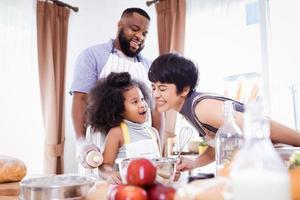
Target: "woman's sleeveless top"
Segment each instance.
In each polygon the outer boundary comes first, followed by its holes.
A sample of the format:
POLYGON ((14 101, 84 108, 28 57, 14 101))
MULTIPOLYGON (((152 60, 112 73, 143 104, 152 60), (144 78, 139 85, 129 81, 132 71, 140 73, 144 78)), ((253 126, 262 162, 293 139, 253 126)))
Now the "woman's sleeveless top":
POLYGON ((229 98, 217 95, 211 93, 207 93, 193 92, 186 100, 180 112, 186 119, 198 132, 201 138, 206 136, 205 130, 203 129, 207 129, 210 131, 214 133, 216 133, 218 129, 207 124, 201 123, 198 119, 196 115, 195 110, 196 107, 199 102, 205 99, 214 99, 223 101, 230 100, 233 102, 233 106, 234 110, 240 112, 244 112, 244 104, 229 98))

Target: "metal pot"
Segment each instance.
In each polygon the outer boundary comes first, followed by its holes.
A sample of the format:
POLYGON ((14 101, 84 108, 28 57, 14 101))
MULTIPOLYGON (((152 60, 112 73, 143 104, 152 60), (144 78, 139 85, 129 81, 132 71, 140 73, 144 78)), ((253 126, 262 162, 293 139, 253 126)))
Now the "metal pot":
POLYGON ((56 175, 54 176, 50 176, 35 178, 28 179, 21 181, 20 186, 20 200, 79 200, 86 196, 89 190, 94 184, 96 180, 91 177, 82 176, 78 175, 56 175))

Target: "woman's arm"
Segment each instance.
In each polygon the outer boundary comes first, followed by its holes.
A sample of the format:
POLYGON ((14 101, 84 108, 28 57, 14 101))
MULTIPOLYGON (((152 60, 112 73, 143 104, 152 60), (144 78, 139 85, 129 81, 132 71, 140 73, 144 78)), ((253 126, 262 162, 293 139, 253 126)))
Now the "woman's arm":
POLYGON ((209 146, 205 152, 200 156, 197 156, 197 157, 193 159, 182 156, 180 158, 180 162, 177 167, 177 170, 181 171, 185 171, 187 170, 189 171, 195 168, 203 166, 209 164, 215 160, 215 152, 214 148, 209 146))
MULTIPOLYGON (((219 128, 223 125, 224 121, 224 101, 215 99, 205 99, 200 102, 197 105, 195 109, 196 116, 200 122, 204 123, 202 124, 207 124, 218 129, 219 128)), ((235 112, 234 117, 236 123, 242 131, 243 123, 243 113, 237 112, 235 112)))
POLYGON ((106 137, 104 146, 103 157, 103 162, 101 166, 99 168, 100 172, 100 176, 105 179, 109 182, 113 184, 120 184, 121 182, 120 174, 114 169, 115 160, 116 160, 119 149, 124 143, 124 141, 122 131, 120 127, 111 128, 106 137))
POLYGON ((279 123, 272 120, 270 120, 270 137, 272 141, 273 142, 278 143, 282 143, 300 147, 300 133, 294 130, 279 123))
MULTIPOLYGON (((219 128, 223 123, 224 122, 223 118, 223 112, 224 102, 219 100, 210 99, 206 99, 202 101, 196 106, 196 115, 199 120, 203 123, 208 124, 216 128, 219 128)), ((291 145, 296 146, 300 146, 300 133, 294 130, 275 121, 271 120, 270 121, 270 137, 272 141, 273 142, 278 143, 282 143, 291 145)), ((242 131, 243 129, 243 113, 237 112, 236 112, 234 118, 235 116, 235 121, 238 126, 239 126, 242 131)))

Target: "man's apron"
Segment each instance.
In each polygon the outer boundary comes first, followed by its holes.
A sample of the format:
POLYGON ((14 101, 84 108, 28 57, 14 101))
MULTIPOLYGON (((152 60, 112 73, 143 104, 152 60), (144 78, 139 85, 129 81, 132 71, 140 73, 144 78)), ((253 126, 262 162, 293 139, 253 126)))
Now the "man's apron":
POLYGON ((107 62, 102 69, 98 79, 106 77, 112 72, 129 72, 132 78, 140 81, 146 84, 149 88, 151 87, 150 82, 148 79, 147 73, 144 66, 142 62, 140 62, 139 57, 136 57, 138 62, 134 62, 121 57, 122 56, 116 55, 114 53, 114 48, 113 48, 111 53, 110 54, 107 62))

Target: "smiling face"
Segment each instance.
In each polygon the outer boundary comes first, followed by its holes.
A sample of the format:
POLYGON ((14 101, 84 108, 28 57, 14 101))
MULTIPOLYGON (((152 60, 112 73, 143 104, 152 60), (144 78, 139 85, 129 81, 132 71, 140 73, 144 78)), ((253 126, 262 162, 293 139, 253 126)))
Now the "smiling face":
POLYGON ((188 93, 189 89, 184 89, 183 92, 179 93, 177 91, 176 85, 174 84, 169 84, 158 82, 154 82, 156 83, 152 83, 152 88, 153 96, 155 100, 155 104, 156 108, 159 112, 164 112, 172 109, 178 111, 180 111, 183 104, 184 103, 188 93))
POLYGON ((125 16, 119 21, 118 26, 118 33, 116 43, 116 48, 122 50, 124 54, 130 57, 135 57, 144 47, 144 43, 148 32, 149 24, 149 20, 145 17, 139 14, 134 12, 133 14, 126 16, 125 16))
POLYGON ((125 100, 124 104, 125 110, 123 114, 124 118, 130 121, 138 123, 144 123, 147 119, 147 107, 148 107, 146 102, 141 91, 138 87, 133 87, 127 91, 126 90, 123 94, 125 100))

